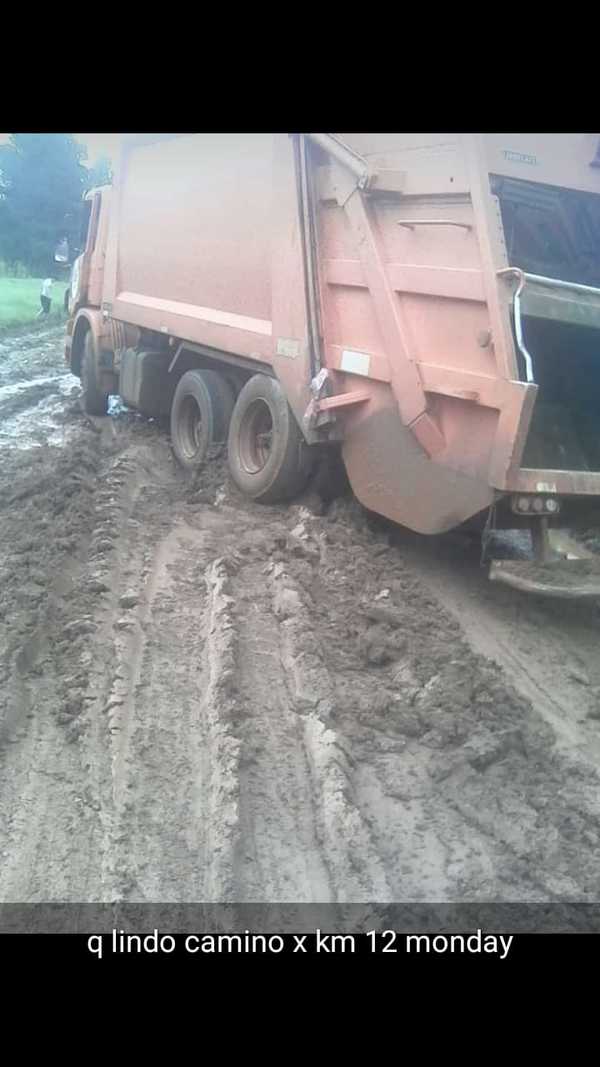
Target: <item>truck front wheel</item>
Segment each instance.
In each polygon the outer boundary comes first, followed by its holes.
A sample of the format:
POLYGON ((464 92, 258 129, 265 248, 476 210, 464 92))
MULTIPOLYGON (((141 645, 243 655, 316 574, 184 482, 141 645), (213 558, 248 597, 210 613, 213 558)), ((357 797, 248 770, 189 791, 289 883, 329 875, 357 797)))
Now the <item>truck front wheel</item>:
POLYGON ((171 439, 174 453, 181 466, 192 473, 205 461, 211 445, 225 443, 234 402, 234 394, 228 382, 217 372, 205 369, 187 371, 181 378, 176 388, 171 409, 171 439))
POLYGON ((242 389, 235 404, 229 429, 228 450, 229 467, 233 481, 243 493, 261 503, 274 503, 290 499, 302 490, 307 481, 312 465, 308 449, 284 394, 277 380, 259 374, 251 378, 242 389))
POLYGON ((98 384, 92 332, 88 330, 85 336, 83 353, 81 363, 81 378, 83 393, 83 403, 86 413, 94 415, 106 415, 108 408, 108 395, 100 390, 98 384))

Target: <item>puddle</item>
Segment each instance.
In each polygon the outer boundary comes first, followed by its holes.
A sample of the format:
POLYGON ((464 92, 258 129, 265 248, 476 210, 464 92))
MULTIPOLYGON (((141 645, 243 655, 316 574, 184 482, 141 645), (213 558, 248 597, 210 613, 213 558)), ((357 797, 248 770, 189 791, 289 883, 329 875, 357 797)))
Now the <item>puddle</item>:
POLYGON ((66 423, 69 417, 68 402, 73 401, 81 394, 79 380, 69 373, 65 374, 36 378, 26 382, 21 382, 0 388, 0 447, 16 449, 22 449, 65 444, 73 427, 66 423), (7 416, 2 417, 3 404, 11 409, 7 416), (20 397, 23 403, 16 410, 12 410, 15 402, 17 405, 20 397), (32 394, 32 404, 27 404, 28 394, 32 394))

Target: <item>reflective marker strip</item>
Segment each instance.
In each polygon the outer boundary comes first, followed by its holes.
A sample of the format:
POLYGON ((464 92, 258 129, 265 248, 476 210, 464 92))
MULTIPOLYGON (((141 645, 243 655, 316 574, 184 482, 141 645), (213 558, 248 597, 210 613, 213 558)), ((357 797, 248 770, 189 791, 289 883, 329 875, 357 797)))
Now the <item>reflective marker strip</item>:
POLYGON ((365 376, 369 376, 370 370, 370 355, 366 353, 349 350, 343 350, 340 365, 340 370, 359 375, 365 376))
POLYGON ((140 307, 162 312, 183 315, 215 324, 234 328, 268 336, 272 333, 272 321, 259 319, 217 309, 202 307, 181 302, 161 299, 131 292, 120 292, 115 299, 140 307))

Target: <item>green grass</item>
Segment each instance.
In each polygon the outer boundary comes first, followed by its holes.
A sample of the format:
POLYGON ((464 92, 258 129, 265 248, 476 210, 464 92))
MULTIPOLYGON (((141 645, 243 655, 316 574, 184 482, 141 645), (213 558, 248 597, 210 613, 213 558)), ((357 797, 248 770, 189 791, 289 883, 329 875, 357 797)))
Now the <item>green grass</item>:
MULTIPOLYGON (((29 278, 14 278, 0 277, 0 332, 24 326, 36 322, 36 317, 40 309, 40 292, 43 279, 29 278)), ((63 308, 64 294, 68 284, 66 281, 55 281, 52 290, 52 301, 50 315, 43 319, 47 324, 49 320, 55 322, 60 322, 64 315, 63 308)))

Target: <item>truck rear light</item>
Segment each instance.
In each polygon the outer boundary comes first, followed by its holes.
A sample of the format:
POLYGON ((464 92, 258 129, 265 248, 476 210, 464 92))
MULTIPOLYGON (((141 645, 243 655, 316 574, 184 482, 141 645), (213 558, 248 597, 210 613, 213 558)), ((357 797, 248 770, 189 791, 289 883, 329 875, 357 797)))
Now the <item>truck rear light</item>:
POLYGON ((511 508, 513 512, 520 514, 534 514, 538 515, 549 514, 556 515, 560 510, 560 501, 554 497, 530 494, 532 495, 516 495, 511 498, 511 508))

